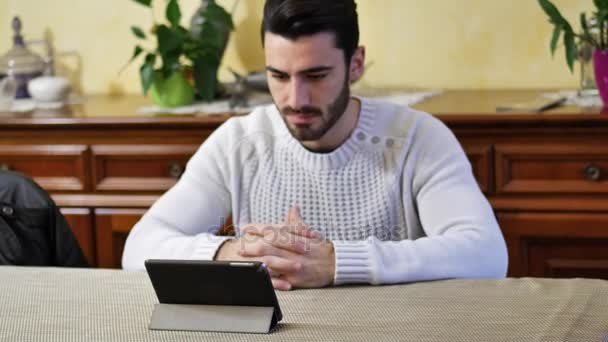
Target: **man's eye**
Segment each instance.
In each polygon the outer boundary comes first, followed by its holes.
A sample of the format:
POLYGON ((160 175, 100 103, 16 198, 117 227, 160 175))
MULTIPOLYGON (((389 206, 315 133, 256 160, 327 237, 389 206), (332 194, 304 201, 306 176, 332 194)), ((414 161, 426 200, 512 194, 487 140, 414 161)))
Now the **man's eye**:
POLYGON ((287 80, 288 78, 288 76, 283 74, 272 74, 272 77, 275 79, 283 81, 281 80, 287 80))
POLYGON ((309 74, 307 77, 310 79, 315 80, 319 80, 324 78, 328 75, 326 74, 309 74))

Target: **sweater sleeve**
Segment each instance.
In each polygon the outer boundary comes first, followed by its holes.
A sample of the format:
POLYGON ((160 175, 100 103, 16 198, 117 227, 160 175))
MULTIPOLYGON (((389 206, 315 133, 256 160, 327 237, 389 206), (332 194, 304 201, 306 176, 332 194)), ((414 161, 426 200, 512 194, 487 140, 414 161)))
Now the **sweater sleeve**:
POLYGON ((122 259, 122 267, 127 270, 143 270, 145 259, 189 259, 212 260, 220 246, 229 237, 220 237, 215 235, 230 213, 231 203, 231 195, 229 189, 229 181, 231 177, 227 150, 235 136, 233 123, 229 120, 212 134, 202 145, 190 160, 180 180, 153 205, 133 228, 126 241, 122 259))
POLYGON ((335 284, 359 282, 376 284, 413 282, 453 278, 501 278, 505 276, 507 267, 507 254, 505 242, 490 206, 480 190, 473 176, 470 164, 460 145, 449 129, 436 119, 427 117, 422 129, 414 136, 407 163, 414 165, 412 173, 404 172, 402 181, 404 192, 404 201, 408 200, 408 196, 414 196, 414 206, 417 210, 418 218, 426 236, 413 240, 391 241, 381 241, 373 237, 363 241, 352 242, 334 241, 336 260, 335 284))

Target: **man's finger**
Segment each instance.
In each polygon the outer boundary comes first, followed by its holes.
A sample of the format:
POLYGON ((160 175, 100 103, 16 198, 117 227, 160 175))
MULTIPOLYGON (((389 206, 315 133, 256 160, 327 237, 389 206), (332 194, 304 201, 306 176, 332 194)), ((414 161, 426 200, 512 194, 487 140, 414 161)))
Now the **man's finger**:
POLYGON ((291 290, 292 286, 288 281, 281 279, 275 278, 271 278, 272 283, 274 288, 278 290, 284 291, 288 291, 291 290))
POLYGON ((320 234, 309 227, 305 225, 291 225, 286 228, 286 231, 294 235, 300 236, 311 239, 316 239, 320 238, 320 234))
POLYGON ((263 225, 258 224, 254 225, 249 225, 243 228, 240 235, 247 235, 247 234, 259 236, 264 236, 270 234, 278 235, 278 234, 286 232, 296 235, 302 236, 307 238, 316 239, 320 238, 320 234, 304 224, 294 224, 272 225, 263 225))
POLYGON ((243 236, 244 235, 247 234, 251 234, 255 235, 262 236, 267 232, 276 230, 279 228, 275 225, 272 225, 252 224, 243 228, 241 232, 243 236))
POLYGON ((300 214, 300 210, 298 206, 292 206, 289 210, 286 219, 286 223, 289 224, 303 224, 303 220, 300 214))
MULTIPOLYGON (((249 235, 250 239, 255 239, 257 240, 242 243, 238 251, 238 255, 244 257, 262 257, 268 255, 272 255, 280 257, 287 257, 307 253, 307 246, 302 242, 295 244, 290 244, 287 242, 278 242, 276 247, 272 241, 273 237, 266 238, 257 236, 249 235)), ((286 232, 282 234, 289 235, 286 232)), ((282 240, 288 240, 286 238, 282 240)))
POLYGON ((283 258, 274 256, 266 256, 261 258, 262 261, 273 275, 280 274, 296 273, 300 271, 302 267, 300 262, 295 261, 288 259, 283 258))
POLYGON ((292 234, 287 231, 282 231, 277 234, 268 233, 263 236, 263 241, 270 244, 275 247, 294 253, 301 254, 306 254, 309 249, 310 240, 305 237, 292 234))

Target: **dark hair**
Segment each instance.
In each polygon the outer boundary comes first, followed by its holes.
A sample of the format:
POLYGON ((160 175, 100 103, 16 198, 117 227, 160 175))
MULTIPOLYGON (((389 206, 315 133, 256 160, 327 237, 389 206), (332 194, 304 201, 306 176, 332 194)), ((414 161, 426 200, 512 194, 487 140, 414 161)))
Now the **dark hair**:
POLYGON ((266 0, 263 20, 261 28, 262 41, 264 45, 264 36, 267 31, 293 40, 303 36, 308 36, 323 32, 329 32, 334 34, 336 48, 343 49, 347 65, 359 44, 359 32, 357 6, 354 0, 266 0))

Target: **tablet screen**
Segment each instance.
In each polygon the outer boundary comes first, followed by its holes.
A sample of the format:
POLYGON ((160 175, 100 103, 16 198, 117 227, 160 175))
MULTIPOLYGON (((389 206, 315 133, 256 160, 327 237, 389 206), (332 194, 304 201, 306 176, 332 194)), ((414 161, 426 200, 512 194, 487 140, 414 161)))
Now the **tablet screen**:
POLYGON ((146 260, 145 265, 160 303, 177 304, 228 305, 274 307, 277 322, 282 319, 282 315, 269 274, 264 264, 257 262, 203 261, 193 260, 146 260))

